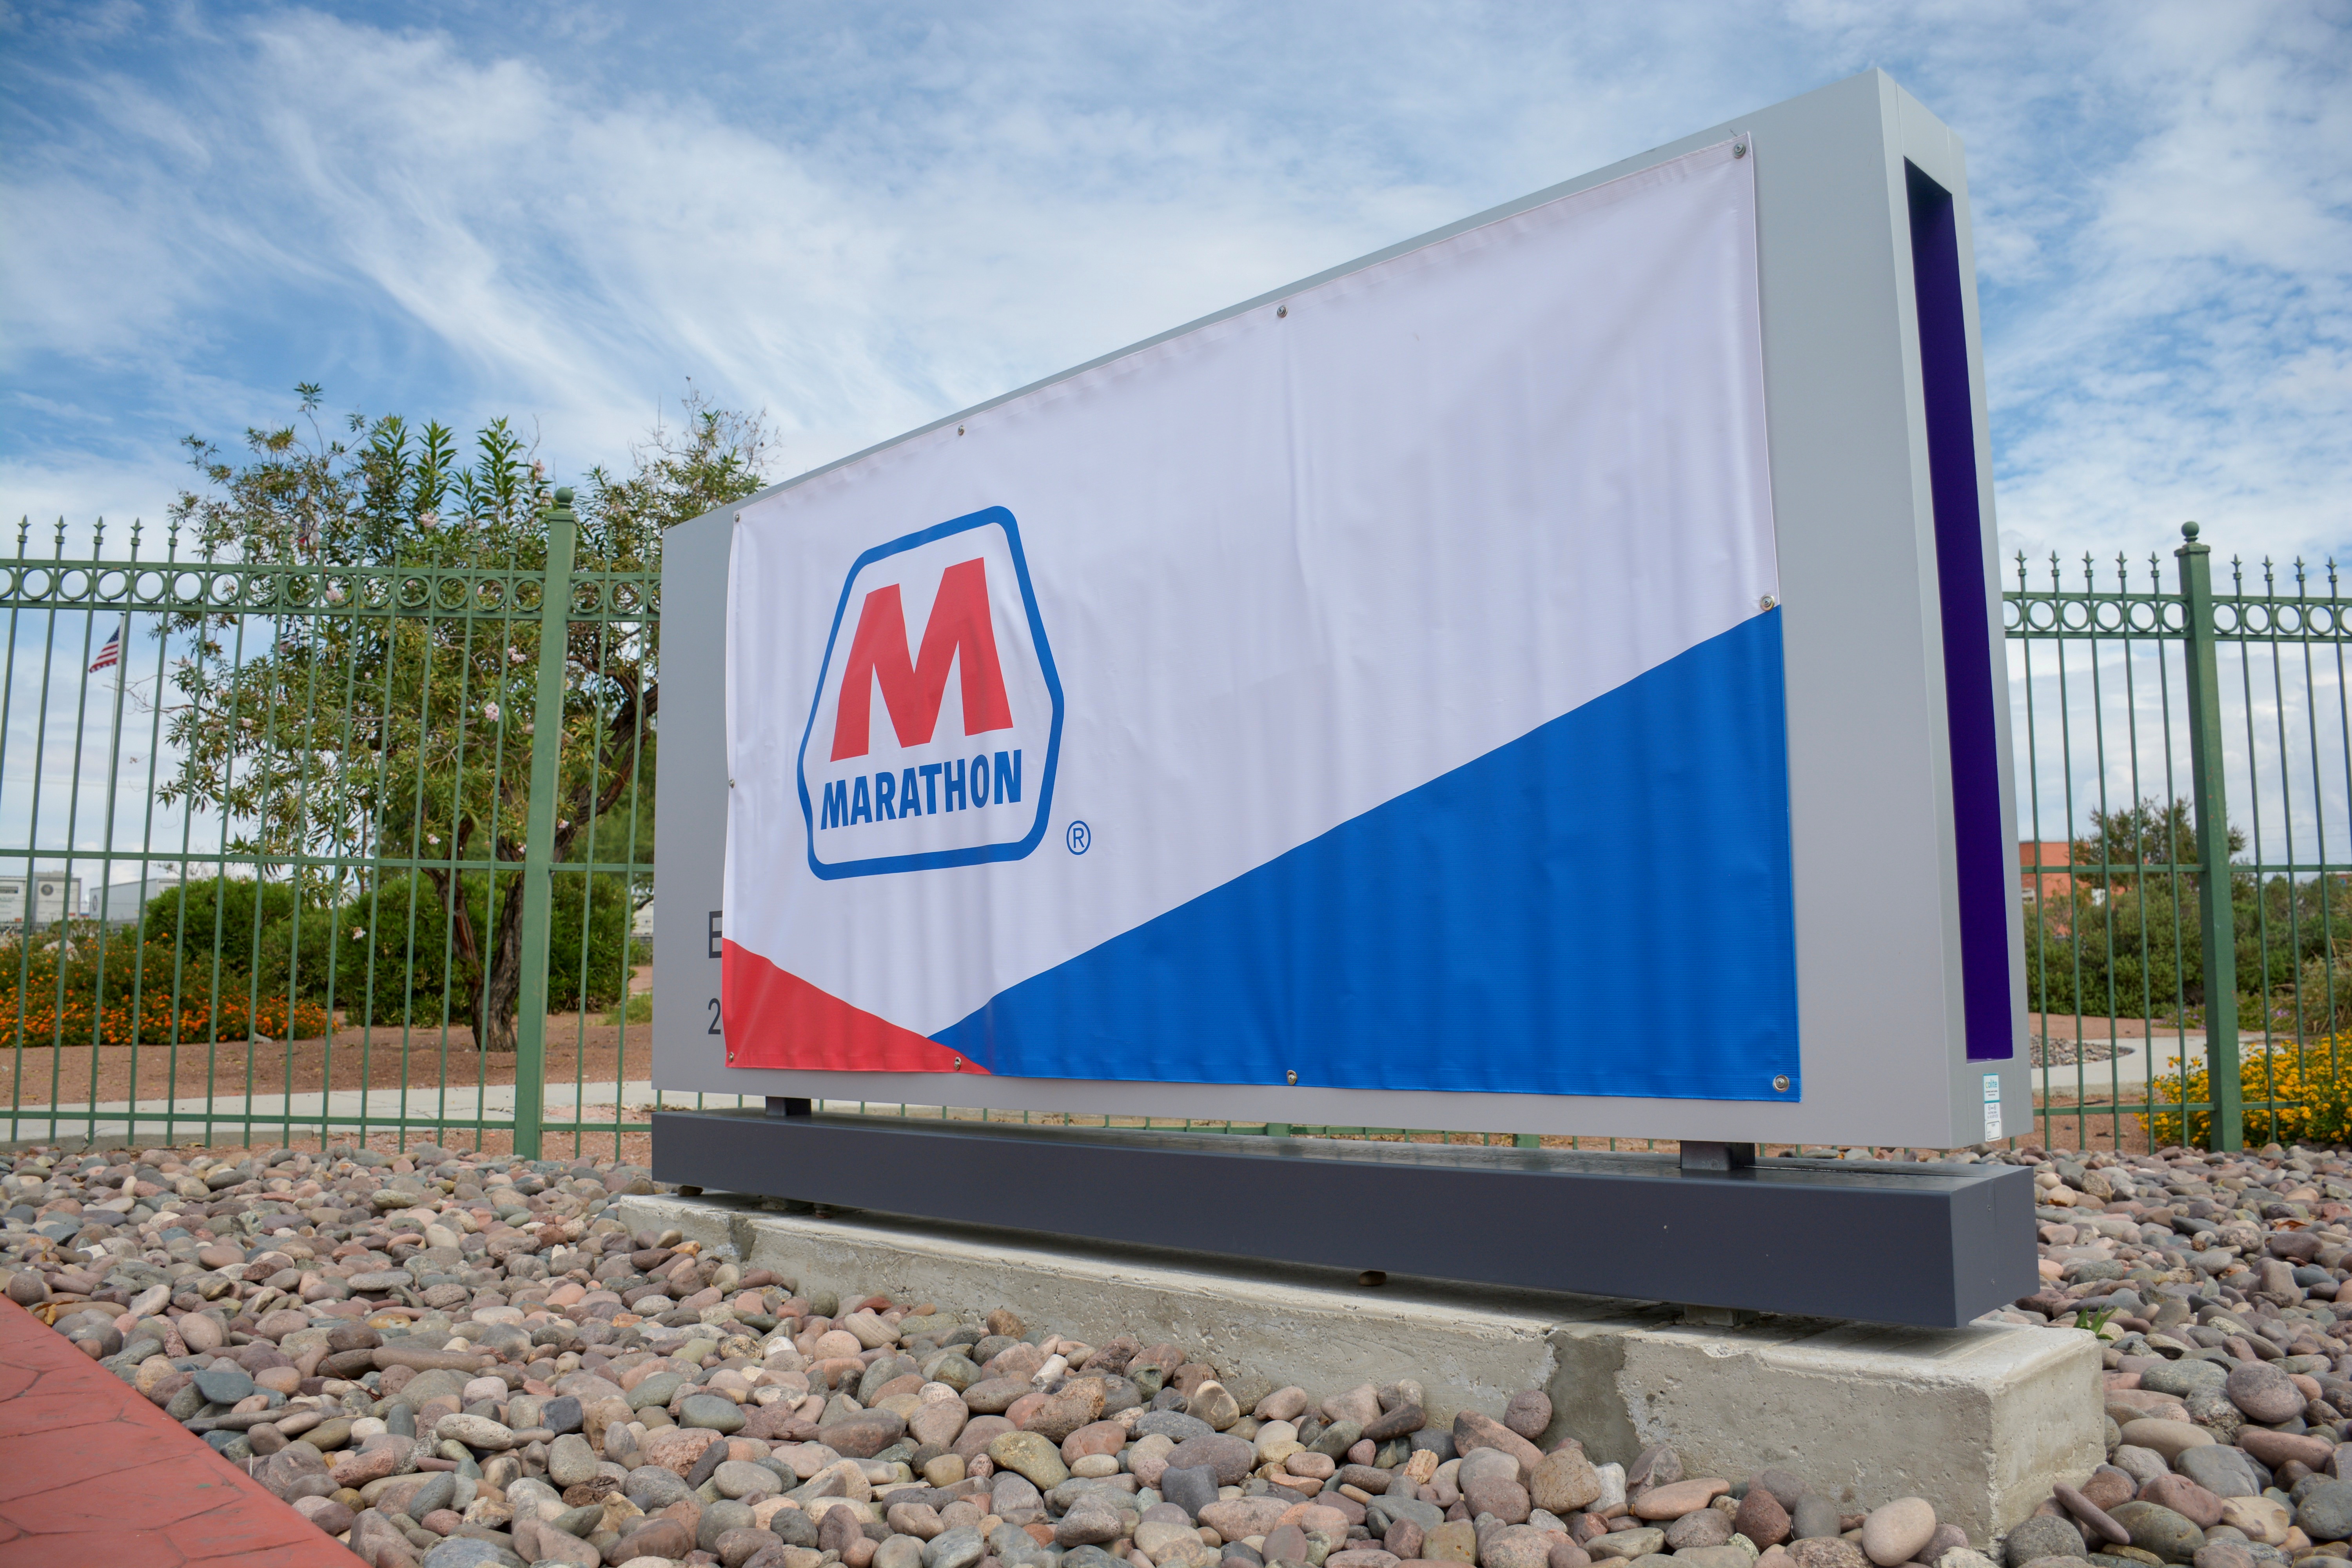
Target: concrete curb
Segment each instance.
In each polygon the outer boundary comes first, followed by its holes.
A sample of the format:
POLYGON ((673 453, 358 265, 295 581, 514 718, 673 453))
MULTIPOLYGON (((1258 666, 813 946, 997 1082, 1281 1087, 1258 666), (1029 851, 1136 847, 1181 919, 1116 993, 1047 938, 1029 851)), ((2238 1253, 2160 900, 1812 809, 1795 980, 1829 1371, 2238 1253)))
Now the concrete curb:
POLYGON ((2029 1514, 2056 1479, 2081 1479, 2105 1458, 2099 1354, 2090 1335, 1997 1324, 1938 1331, 1779 1318, 1726 1329, 1684 1324, 1673 1307, 1402 1279, 1370 1289, 1337 1271, 1269 1265, 1239 1272, 1231 1259, 1072 1242, 1037 1233, 920 1224, 890 1216, 780 1212, 749 1197, 625 1197, 617 1215, 634 1229, 674 1229, 814 1288, 928 1300, 965 1319, 1004 1305, 1030 1322, 1096 1340, 1118 1332, 1169 1340, 1227 1371, 1242 1369, 1320 1394, 1362 1382, 1419 1376, 1436 1423, 1467 1408, 1498 1415, 1512 1393, 1544 1386, 1555 1403, 1554 1437, 1575 1435, 1598 1461, 1631 1460, 1643 1445, 1671 1442, 1692 1474, 1744 1477, 1779 1464, 1853 1510, 1916 1493, 1981 1544, 2029 1514))

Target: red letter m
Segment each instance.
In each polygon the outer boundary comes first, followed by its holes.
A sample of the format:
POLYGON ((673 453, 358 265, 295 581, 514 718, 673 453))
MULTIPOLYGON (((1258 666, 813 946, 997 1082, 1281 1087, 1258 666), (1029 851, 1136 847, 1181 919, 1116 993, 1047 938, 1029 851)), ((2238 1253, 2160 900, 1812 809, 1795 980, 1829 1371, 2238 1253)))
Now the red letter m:
POLYGON ((950 566, 943 574, 917 656, 911 664, 899 585, 875 588, 866 596, 845 668, 831 755, 834 761, 863 756, 869 752, 872 692, 877 679, 900 746, 924 745, 932 739, 951 663, 961 668, 961 697, 967 736, 1013 727, 992 628, 983 560, 976 559, 950 566))

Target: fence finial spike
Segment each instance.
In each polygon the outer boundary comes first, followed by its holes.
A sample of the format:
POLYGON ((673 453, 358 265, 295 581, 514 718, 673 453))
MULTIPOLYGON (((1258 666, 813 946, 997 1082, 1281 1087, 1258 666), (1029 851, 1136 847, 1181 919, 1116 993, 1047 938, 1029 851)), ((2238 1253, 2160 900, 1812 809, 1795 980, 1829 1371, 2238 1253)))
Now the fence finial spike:
POLYGON ((130 550, 131 557, 135 560, 137 556, 142 530, 142 520, 135 516, 130 531, 130 550))
POLYGON ((29 514, 20 514, 20 524, 17 541, 17 555, 21 558, 25 553, 29 540, 29 514))
POLYGON ((93 531, 92 552, 93 558, 102 556, 102 549, 105 528, 105 520, 101 514, 95 520, 93 531))

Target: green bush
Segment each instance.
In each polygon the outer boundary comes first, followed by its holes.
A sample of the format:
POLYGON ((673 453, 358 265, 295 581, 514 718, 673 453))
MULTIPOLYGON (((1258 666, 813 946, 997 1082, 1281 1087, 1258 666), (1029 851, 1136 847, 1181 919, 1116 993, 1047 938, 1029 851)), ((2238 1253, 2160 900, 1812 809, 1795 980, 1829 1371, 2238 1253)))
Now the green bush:
MULTIPOLYGON (((2023 942, 2029 1009, 2048 1014, 2100 1016, 2167 1016, 2204 1006, 2208 984, 2194 879, 2148 876, 2142 887, 2136 877, 2102 890, 2082 879, 2069 897, 2047 899, 2026 910, 2023 942)), ((2352 900, 2345 887, 2241 874, 2232 879, 2232 921, 2235 942, 2234 984, 2243 1024, 2252 1027, 2268 1012, 2275 1026, 2294 1027, 2299 985, 2305 1031, 2326 1030, 2352 1013, 2352 968, 2328 953, 2352 951, 2352 900)))
POLYGON ((143 908, 141 918, 141 941, 177 952, 184 972, 258 981, 261 993, 319 999, 324 994, 332 911, 315 898, 299 897, 294 886, 287 882, 222 877, 157 893, 143 908))
MULTIPOLYGON (((336 913, 334 1005, 356 1022, 433 1026, 467 1025, 468 998, 452 975, 461 975, 467 963, 452 935, 448 907, 429 879, 415 873, 393 877, 344 902, 336 913)), ((623 994, 628 975, 631 906, 626 887, 619 878, 568 874, 559 868, 552 889, 548 970, 550 1011, 591 1010, 609 1006, 623 994)), ((463 878, 463 895, 475 942, 491 942, 488 878, 478 873, 463 878)), ((499 878, 499 895, 507 896, 513 879, 499 878)))
MULTIPOLYGON (((352 1023, 437 1027, 446 1023, 462 1026, 467 1021, 449 1009, 464 1007, 463 998, 450 996, 449 974, 460 957, 452 944, 447 909, 431 881, 419 873, 390 877, 343 901, 335 913, 333 1003, 352 1023)), ((478 935, 486 940, 485 908, 478 877, 469 911, 478 935)))
MULTIPOLYGON (((216 966, 224 981, 257 982, 260 994, 330 1005, 353 1022, 425 1026, 465 1026, 469 1000, 461 983, 467 959, 454 942, 445 898, 422 873, 390 876, 330 906, 283 883, 227 877, 157 894, 142 912, 141 939, 159 952, 178 954, 185 973, 209 980, 216 966)), ((588 876, 559 868, 554 877, 548 973, 551 1012, 608 1008, 623 996, 632 960, 630 897, 623 879, 588 876)), ((475 942, 490 943, 489 878, 477 872, 460 879, 475 942)), ((520 877, 520 871, 498 879, 502 899, 520 877)))

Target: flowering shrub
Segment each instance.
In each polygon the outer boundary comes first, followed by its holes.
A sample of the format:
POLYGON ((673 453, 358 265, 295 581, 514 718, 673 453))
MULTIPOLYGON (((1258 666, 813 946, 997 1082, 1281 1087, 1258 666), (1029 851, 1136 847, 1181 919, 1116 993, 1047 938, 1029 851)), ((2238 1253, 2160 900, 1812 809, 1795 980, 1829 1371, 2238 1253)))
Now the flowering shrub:
MULTIPOLYGON (((2352 1133, 2352 1033, 2312 1040, 2299 1051, 2289 1045, 2246 1050, 2239 1066, 2248 1141, 2340 1142, 2352 1133), (2293 1101, 2272 1111, 2250 1108, 2268 1100, 2293 1101)), ((2210 1137, 2210 1112, 2174 1109, 2153 1111, 2149 1123, 2157 1142, 2202 1146, 2210 1137)), ((2200 1067, 2182 1079, 2164 1078, 2151 1086, 2151 1101, 2190 1104, 2210 1100, 2210 1069, 2200 1067)))
POLYGON ((167 1045, 246 1040, 257 1034, 279 1040, 323 1037, 330 1022, 326 1009, 317 1003, 266 994, 257 998, 247 976, 224 972, 215 987, 211 963, 188 963, 175 978, 173 948, 166 942, 140 942, 135 931, 121 930, 101 936, 94 927, 78 922, 64 935, 0 942, 0 1026, 11 1047, 167 1045))

